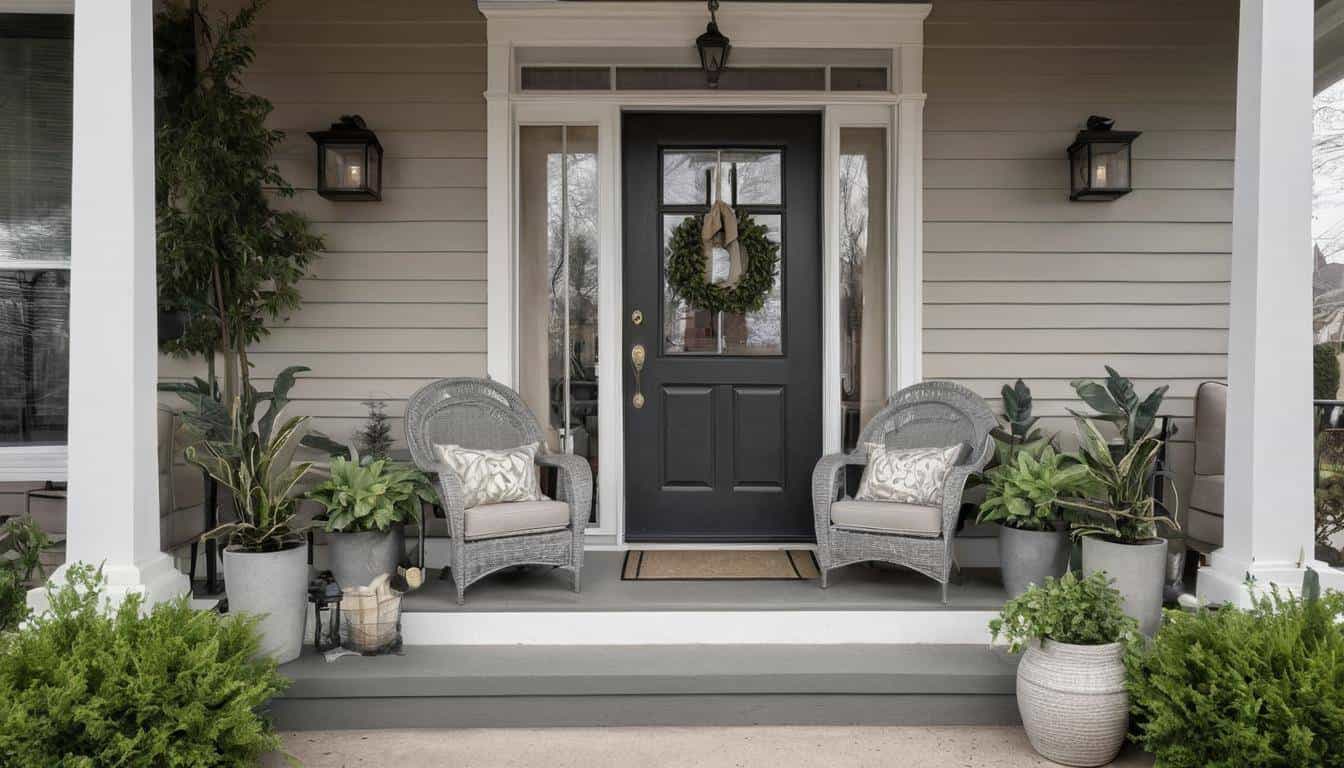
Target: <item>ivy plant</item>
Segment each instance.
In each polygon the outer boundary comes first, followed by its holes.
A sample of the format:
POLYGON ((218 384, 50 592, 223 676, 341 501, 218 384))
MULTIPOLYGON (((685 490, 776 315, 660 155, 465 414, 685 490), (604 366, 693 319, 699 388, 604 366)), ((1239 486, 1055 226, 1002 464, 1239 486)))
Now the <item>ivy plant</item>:
POLYGON ((1157 764, 1174 768, 1287 768, 1299 766, 1344 767, 1344 593, 1321 594, 1317 573, 1307 571, 1300 600, 1274 590, 1257 596, 1250 610, 1223 607, 1190 613, 1169 610, 1165 624, 1152 643, 1126 659, 1136 742, 1157 758, 1157 764))
POLYGON ((1024 594, 1006 603, 999 617, 991 620, 989 627, 994 640, 1006 639, 1012 652, 1020 652, 1033 641, 1047 640, 1078 645, 1102 645, 1116 642, 1135 643, 1138 637, 1137 621, 1123 613, 1120 593, 1110 585, 1110 578, 1100 570, 1080 580, 1071 570, 1058 579, 1047 577, 1042 585, 1032 584, 1024 594))
POLYGON ((1083 495, 1092 483, 1088 468, 1072 456, 1057 452, 1047 444, 1043 448, 1038 458, 1029 451, 1018 451, 1011 461, 985 471, 986 496, 977 519, 977 523, 997 523, 1020 530, 1043 531, 1050 529, 1059 516, 1058 506, 1062 499, 1083 495))
POLYGON ((334 457, 330 464, 330 478, 309 492, 308 497, 322 505, 326 511, 326 531, 336 533, 374 531, 386 531, 394 524, 418 521, 422 504, 435 502, 435 494, 425 474, 418 469, 371 457, 361 460, 352 450, 352 458, 334 457))
POLYGON ((152 768, 163 766, 254 766, 282 744, 264 713, 265 704, 288 685, 270 658, 260 654, 255 618, 194 610, 186 596, 148 608, 134 592, 115 609, 108 611, 100 572, 78 562, 67 569, 67 584, 48 588, 51 611, 33 617, 25 628, 0 639, 0 764, 22 768, 118 766, 152 768))

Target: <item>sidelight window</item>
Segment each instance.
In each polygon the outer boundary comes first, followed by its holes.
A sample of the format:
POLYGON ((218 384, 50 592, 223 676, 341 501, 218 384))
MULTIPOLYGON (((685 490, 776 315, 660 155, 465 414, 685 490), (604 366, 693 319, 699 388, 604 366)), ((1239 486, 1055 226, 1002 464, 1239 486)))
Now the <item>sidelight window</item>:
POLYGON ((854 450, 860 430, 884 403, 887 390, 887 300, 886 225, 887 218, 886 181, 886 134, 884 128, 853 127, 840 129, 839 186, 840 283, 842 440, 846 450, 854 450))
MULTIPOLYGON (((596 478, 598 470, 598 207, 597 128, 593 126, 521 126, 519 137, 519 377, 521 393, 546 430, 548 449, 586 457, 596 478)), ((596 495, 590 521, 596 522, 596 495)))

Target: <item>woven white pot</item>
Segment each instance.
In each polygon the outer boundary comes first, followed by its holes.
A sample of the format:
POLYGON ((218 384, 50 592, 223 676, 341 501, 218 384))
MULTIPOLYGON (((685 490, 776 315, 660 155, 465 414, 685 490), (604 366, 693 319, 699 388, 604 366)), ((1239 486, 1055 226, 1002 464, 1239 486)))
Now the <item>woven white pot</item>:
POLYGON ((1025 652, 1018 667, 1016 689, 1020 714, 1031 745, 1047 759, 1070 766, 1102 766, 1112 761, 1122 747, 1128 724, 1129 699, 1124 686, 1123 646, 1118 643, 1097 646, 1077 645, 1047 641, 1032 644, 1025 652))

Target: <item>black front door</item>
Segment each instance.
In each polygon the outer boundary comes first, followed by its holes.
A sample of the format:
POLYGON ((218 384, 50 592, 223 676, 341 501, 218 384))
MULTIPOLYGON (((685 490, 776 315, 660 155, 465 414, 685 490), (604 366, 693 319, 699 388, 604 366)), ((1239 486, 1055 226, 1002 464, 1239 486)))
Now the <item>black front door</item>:
POLYGON ((821 451, 821 240, 820 236, 821 122, 817 114, 627 113, 623 121, 624 386, 625 390, 626 538, 631 541, 805 541, 814 538, 809 476, 821 451), (665 279, 665 245, 672 231, 689 216, 701 216, 717 198, 764 224, 780 247, 779 277, 762 310, 741 316, 697 310, 671 295, 665 279), (631 352, 642 346, 645 361, 637 383, 631 352))

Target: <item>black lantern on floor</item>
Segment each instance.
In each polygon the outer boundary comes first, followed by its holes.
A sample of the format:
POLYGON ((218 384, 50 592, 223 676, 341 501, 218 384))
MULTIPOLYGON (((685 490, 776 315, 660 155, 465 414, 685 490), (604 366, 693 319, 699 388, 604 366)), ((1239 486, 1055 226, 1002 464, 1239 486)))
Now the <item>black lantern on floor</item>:
POLYGON ((717 27, 716 14, 719 5, 718 0, 709 0, 707 5, 712 17, 705 32, 695 40, 702 67, 705 72, 708 86, 717 89, 720 76, 725 68, 730 50, 729 38, 722 34, 717 27))
POLYGON ((376 201, 381 199, 381 174, 383 150, 374 132, 370 130, 359 115, 344 115, 327 130, 309 133, 317 145, 318 161, 317 192, 324 198, 342 201, 376 201))
POLYGON ((1130 192, 1132 185, 1132 159, 1131 144, 1142 132, 1113 130, 1114 120, 1104 117, 1092 116, 1088 118, 1086 129, 1078 133, 1074 142, 1068 149, 1070 168, 1070 200, 1111 201, 1130 192))

